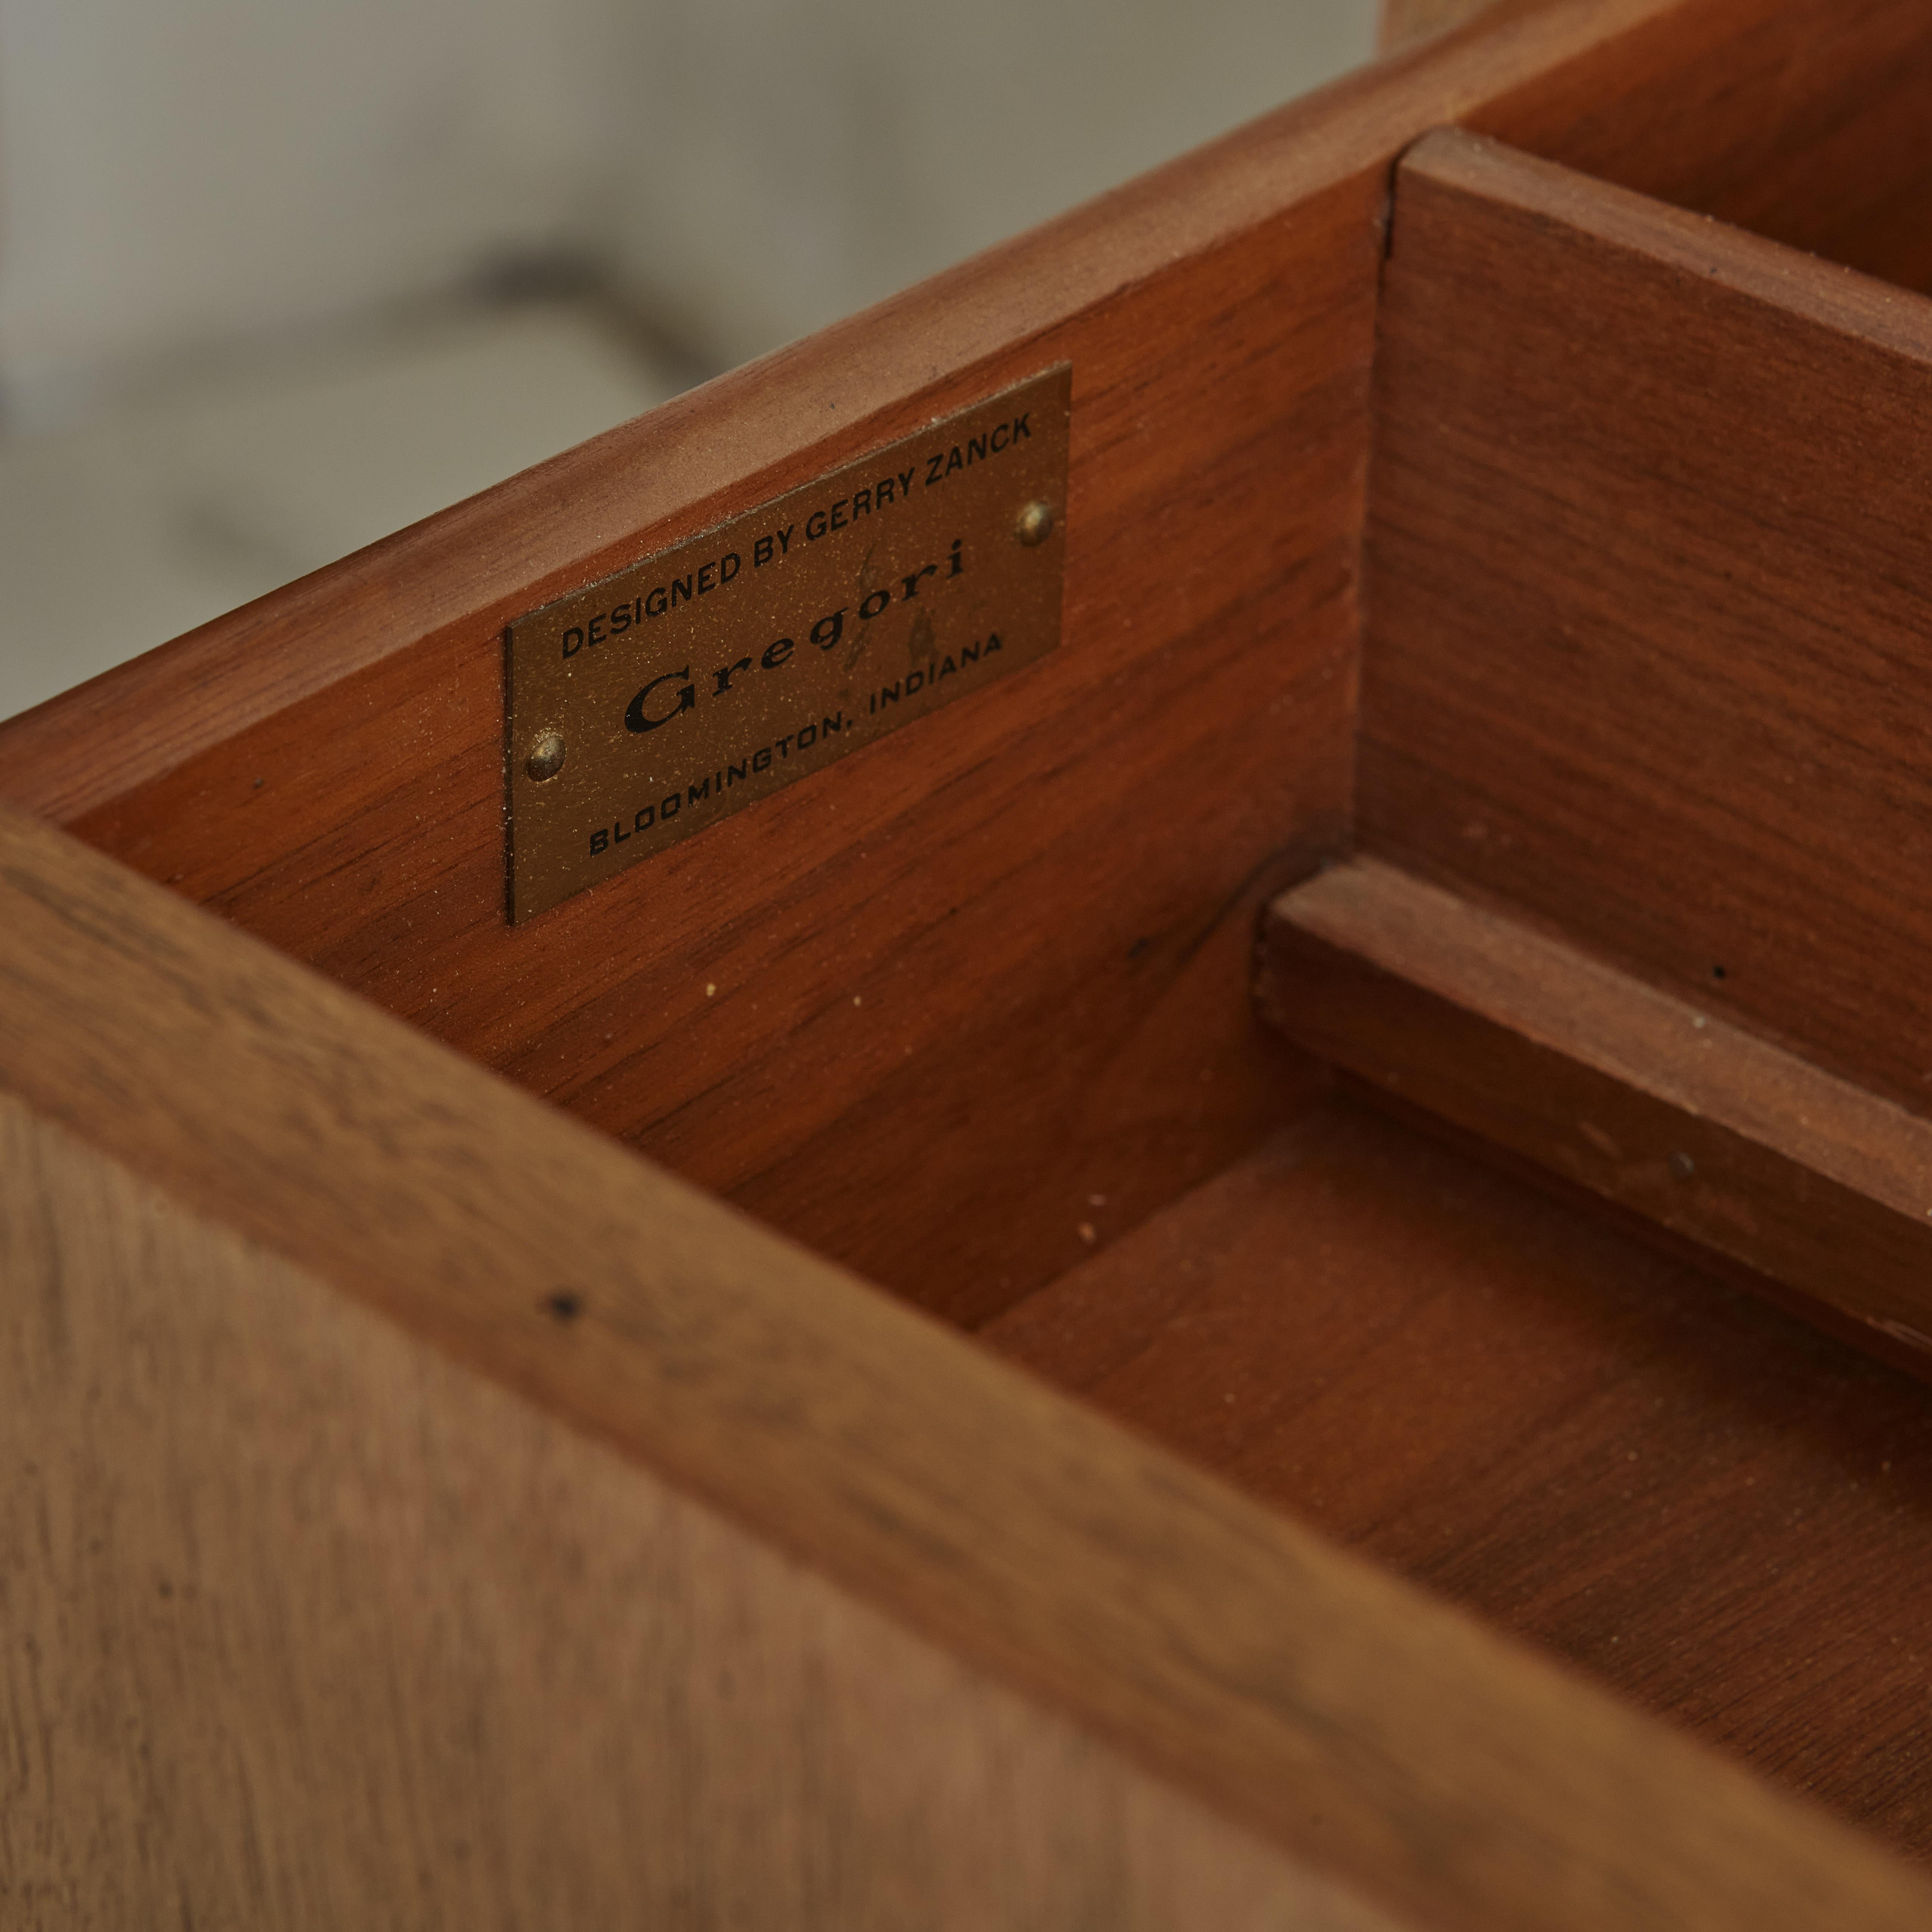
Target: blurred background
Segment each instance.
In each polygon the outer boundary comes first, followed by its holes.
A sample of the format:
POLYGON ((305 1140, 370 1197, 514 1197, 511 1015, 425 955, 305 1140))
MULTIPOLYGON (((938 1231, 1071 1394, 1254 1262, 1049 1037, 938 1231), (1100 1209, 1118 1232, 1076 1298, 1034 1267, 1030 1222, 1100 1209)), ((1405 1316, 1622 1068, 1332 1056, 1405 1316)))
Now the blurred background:
POLYGON ((0 717, 22 708, 1090 196, 1319 84, 1371 56, 1377 0, 0 0, 0 717))

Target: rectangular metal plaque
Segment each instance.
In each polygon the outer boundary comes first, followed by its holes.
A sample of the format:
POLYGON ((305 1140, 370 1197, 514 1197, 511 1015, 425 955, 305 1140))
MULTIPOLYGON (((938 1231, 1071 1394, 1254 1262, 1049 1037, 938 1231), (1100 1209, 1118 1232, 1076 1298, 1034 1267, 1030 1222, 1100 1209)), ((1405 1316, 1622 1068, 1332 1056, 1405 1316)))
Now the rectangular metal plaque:
POLYGON ((511 920, 521 922, 878 739, 1042 657, 1059 642, 1071 377, 1064 364, 916 432, 518 621, 509 628, 506 756, 511 920))

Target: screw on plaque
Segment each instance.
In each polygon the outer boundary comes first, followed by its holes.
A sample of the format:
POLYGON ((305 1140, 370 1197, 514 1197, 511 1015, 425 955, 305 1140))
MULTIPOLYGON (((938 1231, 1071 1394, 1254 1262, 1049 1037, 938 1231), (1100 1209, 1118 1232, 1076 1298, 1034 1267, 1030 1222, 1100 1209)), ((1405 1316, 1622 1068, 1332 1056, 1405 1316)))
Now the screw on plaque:
POLYGON ((561 734, 551 730, 544 732, 536 740, 524 766, 526 774, 533 782, 542 782, 556 776, 562 769, 567 752, 561 734))
POLYGON ((1043 501, 1034 501, 1027 505, 1018 518, 1015 533, 1023 546, 1034 547, 1045 541, 1054 529, 1054 517, 1052 506, 1043 501))

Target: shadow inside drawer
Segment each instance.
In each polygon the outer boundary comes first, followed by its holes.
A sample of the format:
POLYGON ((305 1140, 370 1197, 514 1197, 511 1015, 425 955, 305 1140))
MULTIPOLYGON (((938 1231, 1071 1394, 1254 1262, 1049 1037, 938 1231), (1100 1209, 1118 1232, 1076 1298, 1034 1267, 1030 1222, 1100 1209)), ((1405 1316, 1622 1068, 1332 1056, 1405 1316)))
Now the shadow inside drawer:
POLYGON ((1630 1697, 1916 1854, 1932 1848, 1920 1782, 1932 1718, 1932 1394, 1904 1376, 1538 1190, 1347 1101, 1308 1119, 982 1330, 992 1346, 1382 1562, 1580 1665, 1630 1697))

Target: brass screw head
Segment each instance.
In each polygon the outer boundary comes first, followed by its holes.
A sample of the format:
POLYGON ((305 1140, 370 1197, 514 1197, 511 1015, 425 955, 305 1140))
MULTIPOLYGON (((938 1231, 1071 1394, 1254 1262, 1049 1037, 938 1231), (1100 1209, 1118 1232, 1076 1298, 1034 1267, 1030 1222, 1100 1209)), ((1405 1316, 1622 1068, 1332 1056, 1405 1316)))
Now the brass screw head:
POLYGON ((1034 501, 1027 505, 1020 514, 1016 526, 1016 535, 1022 544, 1032 548, 1043 542, 1052 532, 1055 521, 1052 506, 1043 501, 1034 501))
POLYGON ((524 767, 527 776, 532 780, 541 783, 556 776, 563 767, 566 754, 566 744, 560 734, 550 730, 542 734, 533 744, 524 767))

